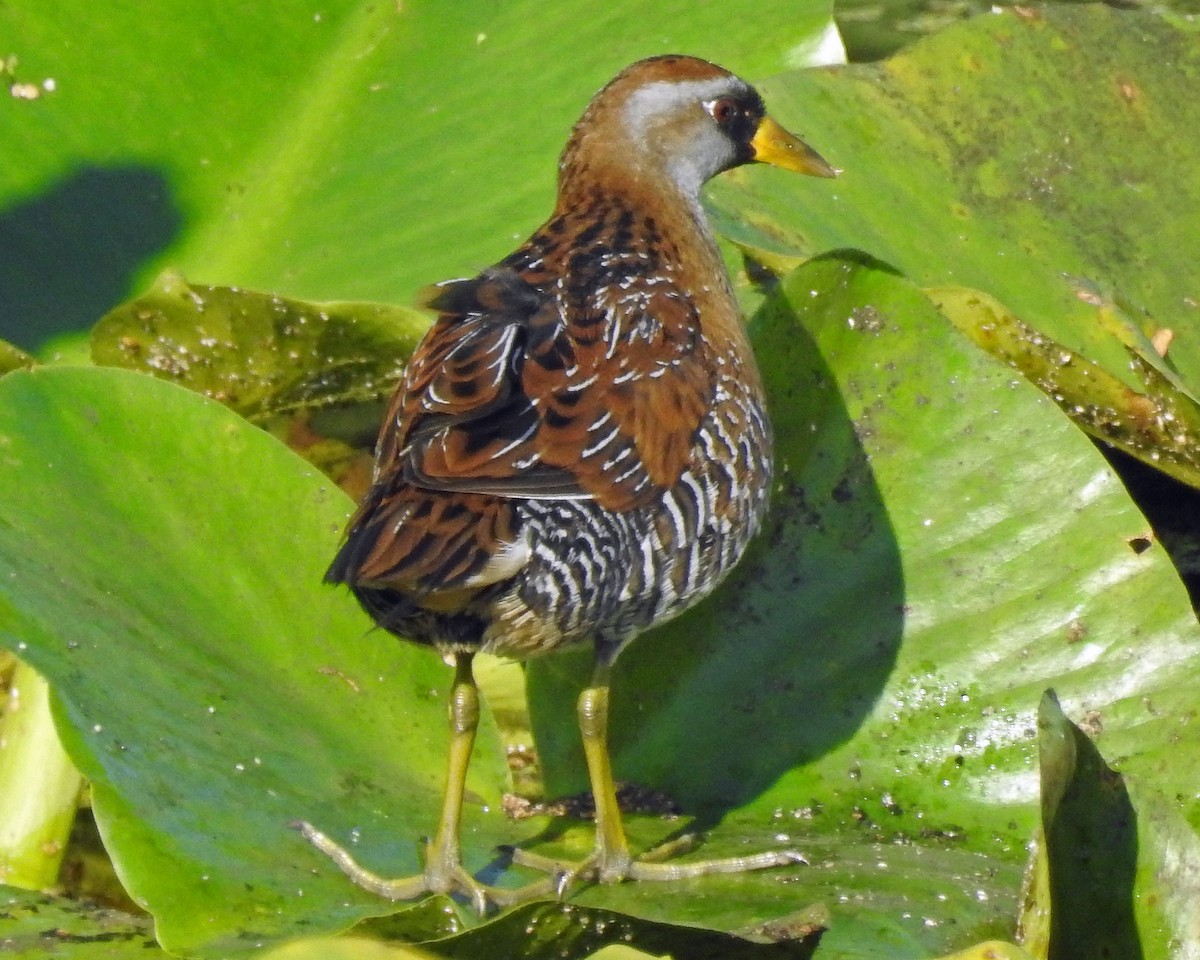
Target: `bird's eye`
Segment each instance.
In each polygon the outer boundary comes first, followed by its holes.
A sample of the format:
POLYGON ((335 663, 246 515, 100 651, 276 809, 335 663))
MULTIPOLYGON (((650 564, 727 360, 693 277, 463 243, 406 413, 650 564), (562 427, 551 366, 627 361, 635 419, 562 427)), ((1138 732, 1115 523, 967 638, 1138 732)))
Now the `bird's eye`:
POLYGON ((726 96, 706 103, 705 107, 716 123, 722 127, 729 127, 742 115, 742 109, 736 101, 726 96))

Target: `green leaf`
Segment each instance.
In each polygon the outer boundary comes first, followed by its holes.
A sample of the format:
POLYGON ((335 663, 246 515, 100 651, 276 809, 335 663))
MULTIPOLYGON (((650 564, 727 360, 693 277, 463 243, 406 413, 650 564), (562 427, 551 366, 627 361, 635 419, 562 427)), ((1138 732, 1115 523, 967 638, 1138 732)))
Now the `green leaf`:
MULTIPOLYGON (((320 584, 351 502, 286 449, 221 406, 171 384, 121 370, 53 368, 11 374, 0 381, 0 638, 52 681, 61 735, 74 761, 92 781, 95 816, 130 895, 155 915, 158 936, 170 951, 223 955, 312 930, 332 931, 389 908, 351 885, 289 826, 304 817, 351 846, 361 837, 366 861, 400 875, 419 868, 418 838, 433 825, 439 803, 447 736, 443 697, 450 677, 435 655, 378 633, 345 593, 320 584)), ((485 723, 471 779, 466 834, 472 868, 482 867, 496 843, 515 839, 498 811, 503 765, 494 728, 485 723)))
POLYGON ((546 960, 567 956, 578 957, 605 956, 604 944, 632 947, 649 954, 715 960, 786 960, 807 960, 814 955, 821 929, 798 924, 791 937, 781 937, 778 943, 761 936, 755 939, 684 925, 651 922, 613 912, 569 903, 534 903, 517 908, 487 926, 437 942, 436 949, 441 956, 466 960, 486 955, 546 960))
POLYGON ((974 946, 946 957, 942 960, 1034 960, 1035 955, 1013 944, 994 941, 989 941, 974 946))
POLYGON ((1194 948, 1200 928, 1200 833, 1194 813, 1181 804, 1177 793, 1165 791, 1149 780, 1130 778, 1129 790, 1138 819, 1138 860, 1135 884, 1138 929, 1144 943, 1152 944, 1156 955, 1176 956, 1184 950, 1194 948))
POLYGON ((389 944, 360 937, 344 937, 340 938, 314 938, 295 941, 264 953, 264 960, 435 960, 437 955, 415 947, 389 944))
MULTIPOLYGON (((827 901, 833 918, 824 944, 837 955, 864 956, 886 943, 896 956, 930 956, 988 937, 1011 937, 1017 881, 1037 821, 1036 704, 1051 681, 1071 706, 1096 712, 1123 770, 1144 771, 1193 823, 1199 813, 1188 773, 1200 759, 1200 737, 1185 722, 1194 702, 1200 632, 1181 584, 1161 548, 1138 552, 1130 544, 1147 526, 1100 454, 1043 395, 967 341, 910 283, 863 257, 826 257, 797 270, 754 322, 753 333, 774 411, 778 476, 767 529, 725 587, 697 609, 634 643, 619 663, 612 687, 616 776, 663 788, 713 829, 705 853, 726 854, 732 837, 745 837, 741 849, 770 846, 776 833, 810 854, 815 866, 786 879, 789 902, 827 901)), ((571 692, 587 665, 559 657, 529 666, 534 727, 553 791, 577 789, 581 778, 571 692)), ((586 893, 577 899, 658 918, 689 918, 719 927, 732 919, 714 904, 660 900, 647 884, 586 893)))
POLYGON ((1059 407, 1090 435, 1135 456, 1185 483, 1200 488, 1200 405, 1175 374, 1148 353, 1129 347, 1128 366, 1141 383, 1141 390, 1132 390, 1114 375, 1025 324, 987 294, 961 288, 940 288, 926 291, 948 318, 978 345, 1011 364, 1057 403, 1059 407))
POLYGON ((1047 946, 1048 955, 1057 958, 1106 956, 1136 958, 1142 956, 1134 910, 1134 886, 1137 861, 1137 818, 1122 776, 1110 769, 1086 735, 1066 718, 1052 690, 1043 695, 1038 714, 1041 779, 1042 836, 1048 868, 1050 928, 1047 946))
MULTIPOLYGON (((1200 33, 1187 21, 1098 6, 1056 6, 984 16, 929 37, 881 64, 790 75, 760 85, 774 112, 800 129, 843 174, 833 186, 736 170, 713 186, 712 197, 722 229, 755 255, 786 259, 842 246, 866 250, 923 286, 961 286, 987 294, 1027 325, 1165 410, 1178 403, 1179 387, 1144 370, 1176 371, 1190 396, 1200 395, 1200 321, 1192 238, 1200 234, 1200 187, 1192 150, 1177 131, 1200 125, 1200 103, 1192 92, 1200 73, 1200 33), (1165 327, 1175 335, 1165 364, 1151 347, 1149 337, 1165 327)), ((1059 383, 1068 408, 1096 404, 1096 395, 1078 380, 1059 383)), ((1198 460, 1195 435, 1188 433, 1189 459, 1198 460)), ((1131 451, 1148 460, 1151 447, 1145 443, 1131 451)))
POLYGON ((194 279, 318 300, 347 299, 408 303, 425 284, 474 271, 504 255, 551 211, 557 154, 590 95, 622 67, 640 57, 667 52, 695 52, 755 78, 809 62, 816 51, 840 52, 829 0, 741 0, 719 4, 609 0, 424 3, 402 4, 331 0, 317 9, 293 1, 250 7, 227 0, 175 0, 154 10, 116 6, 90 28, 91 43, 79 45, 66 25, 90 19, 94 8, 82 0, 64 0, 51 10, 32 3, 0 7, 0 36, 11 37, 21 81, 54 87, 33 101, 10 100, 0 112, 0 138, 20 161, 0 169, 0 235, 13 237, 13 255, 0 259, 0 319, 0 335, 33 347, 32 331, 86 326, 172 265, 194 279))
POLYGON ((330 406, 371 403, 378 407, 389 395, 417 341, 428 327, 428 317, 413 309, 376 304, 304 303, 277 296, 221 287, 189 284, 176 272, 162 274, 150 290, 106 315, 92 331, 92 352, 95 363, 147 371, 219 400, 252 422, 263 424, 278 416, 330 406))
MULTIPOLYGON (((1084 730, 1066 717, 1052 692, 1046 692, 1039 709, 1039 739, 1042 762, 1042 829, 1021 918, 1027 944, 1038 956, 1071 957, 1173 955, 1194 945, 1200 913, 1200 842, 1194 825, 1189 825, 1178 799, 1168 800, 1155 785, 1142 778, 1127 778, 1110 767, 1084 730)), ((1098 734, 1099 715, 1090 712, 1083 718, 1093 737, 1098 734)))
POLYGON ((62 749, 52 722, 47 684, 33 669, 18 661, 5 690, 6 702, 0 714, 0 882, 32 890, 47 889, 55 884, 76 811, 82 783, 79 775, 62 749))

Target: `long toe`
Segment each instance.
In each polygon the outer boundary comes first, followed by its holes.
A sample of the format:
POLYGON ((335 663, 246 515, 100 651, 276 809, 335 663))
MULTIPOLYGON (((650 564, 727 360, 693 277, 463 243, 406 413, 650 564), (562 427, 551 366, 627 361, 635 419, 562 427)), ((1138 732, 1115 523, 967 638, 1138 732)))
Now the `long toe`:
POLYGON ((346 876, 358 886, 380 897, 395 902, 415 900, 432 893, 455 895, 469 901, 480 916, 485 916, 494 908, 504 908, 541 896, 550 896, 556 888, 551 877, 517 889, 498 888, 481 882, 472 876, 453 855, 440 854, 434 849, 427 850, 426 868, 421 874, 400 878, 385 878, 359 864, 347 850, 305 820, 293 824, 315 848, 330 858, 346 876))
POLYGON ((808 864, 807 858, 797 850, 768 851, 735 857, 701 859, 684 862, 672 862, 667 859, 690 849, 697 843, 693 836, 688 835, 663 844, 636 858, 606 856, 604 851, 598 849, 582 861, 569 861, 545 856, 517 848, 510 850, 514 864, 547 873, 553 882, 553 890, 562 898, 575 884, 591 882, 612 883, 626 881, 667 882, 720 874, 742 873, 787 866, 808 864))

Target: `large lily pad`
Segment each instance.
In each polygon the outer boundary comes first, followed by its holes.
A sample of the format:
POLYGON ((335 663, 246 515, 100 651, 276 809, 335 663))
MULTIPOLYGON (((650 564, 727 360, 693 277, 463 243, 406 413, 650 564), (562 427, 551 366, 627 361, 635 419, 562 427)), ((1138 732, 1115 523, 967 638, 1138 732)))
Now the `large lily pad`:
POLYGON ((1198 483, 1200 363, 1200 300, 1193 238, 1200 234, 1200 186, 1190 145, 1178 132, 1200 124, 1200 103, 1192 92, 1200 71, 1200 34, 1187 22, 1097 6, 1085 8, 1050 7, 983 17, 938 33, 878 65, 812 72, 762 85, 782 118, 800 125, 844 173, 834 190, 815 193, 782 177, 767 179, 736 172, 713 188, 724 231, 762 257, 800 256, 842 245, 867 250, 922 285, 968 287, 991 296, 1042 338, 1049 358, 1057 345, 1094 364, 1156 411, 1188 409, 1170 428, 1187 452, 1153 457, 1154 446, 1109 430, 1089 412, 1108 403, 1106 391, 1069 378, 1053 384, 1069 412, 1079 409, 1081 426, 1155 464, 1186 463, 1176 476, 1198 483), (1149 338, 1164 328, 1175 334, 1166 362, 1159 357, 1149 338))
MULTIPOLYGON (((1161 547, 1139 552, 1147 525, 1100 454, 1042 394, 961 337, 918 290, 880 267, 834 257, 800 268, 756 322, 755 340, 774 403, 780 475, 767 532, 727 586, 701 608, 632 645, 613 681, 617 775, 665 788, 706 823, 735 821, 749 835, 766 823, 815 855, 819 866, 789 882, 789 896, 830 902, 832 955, 858 955, 865 929, 888 930, 904 957, 951 946, 976 922, 975 937, 1011 933, 1009 905, 966 867, 972 858, 983 874, 1020 869, 1038 819, 1036 710, 1044 685, 1054 683, 1071 710, 1094 717, 1108 750, 1179 799, 1178 812, 1195 823, 1199 813, 1189 781, 1200 739, 1187 725, 1200 658, 1200 634, 1184 591, 1161 547), (848 878, 838 868, 862 856, 848 878)), ((538 662, 529 671, 536 730, 553 786, 569 790, 580 783, 567 674, 577 682, 585 666, 538 662)), ((643 888, 627 887, 602 899, 648 917, 670 909, 643 888)))
MULTIPOLYGON (((375 633, 350 597, 319 582, 351 504, 347 497, 278 443, 224 408, 182 388, 120 370, 46 369, 0 379, 0 565, 0 640, 52 680, 62 738, 77 765, 91 779, 96 818, 119 873, 133 897, 154 914, 162 942, 172 950, 232 952, 312 926, 314 906, 327 930, 386 908, 351 886, 289 827, 296 818, 310 819, 348 843, 362 836, 379 859, 398 874, 418 868, 418 839, 433 823, 439 800, 447 735, 443 697, 449 674, 434 655, 375 633)), ((475 868, 485 864, 496 842, 513 839, 498 811, 504 768, 494 728, 486 725, 470 788, 468 831, 475 868)))

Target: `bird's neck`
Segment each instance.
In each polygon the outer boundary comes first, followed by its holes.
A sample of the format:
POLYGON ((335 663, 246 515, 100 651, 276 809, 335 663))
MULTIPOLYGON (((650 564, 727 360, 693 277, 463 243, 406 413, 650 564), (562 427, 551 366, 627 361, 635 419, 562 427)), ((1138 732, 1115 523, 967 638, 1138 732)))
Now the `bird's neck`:
MULTIPOLYGON (((625 163, 609 176, 602 166, 590 166, 589 176, 563 177, 556 207, 556 217, 584 216, 588 221, 612 227, 625 211, 636 212, 630 226, 631 235, 653 233, 657 271, 676 283, 697 308, 704 336, 718 349, 722 343, 738 354, 750 355, 749 340, 724 262, 699 197, 656 175, 646 175, 625 163)), ((597 244, 611 244, 615 237, 605 229, 596 238, 597 244)))
POLYGON ((639 218, 653 220, 654 231, 660 238, 658 246, 667 255, 674 253, 696 259, 692 265, 700 271, 697 275, 725 278, 727 273, 706 214, 696 191, 682 188, 649 160, 638 161, 628 155, 619 155, 610 163, 605 151, 592 150, 590 162, 582 169, 564 168, 560 180, 556 206, 556 215, 585 215, 594 220, 606 210, 637 211, 639 218))

